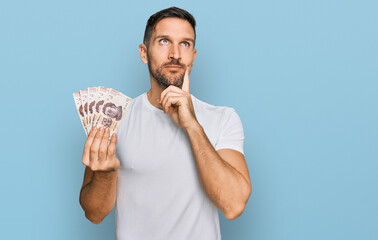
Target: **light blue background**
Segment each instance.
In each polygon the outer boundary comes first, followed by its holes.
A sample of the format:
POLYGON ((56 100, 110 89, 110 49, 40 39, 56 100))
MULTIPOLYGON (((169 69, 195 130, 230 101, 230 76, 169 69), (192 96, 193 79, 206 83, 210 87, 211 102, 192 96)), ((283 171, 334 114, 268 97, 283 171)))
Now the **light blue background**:
POLYGON ((191 93, 210 104, 234 107, 242 120, 245 132, 245 155, 250 172, 253 190, 245 211, 237 220, 230 221, 220 215, 222 235, 224 240, 243 239, 269 240, 284 239, 378 239, 378 46, 378 2, 365 0, 345 1, 340 0, 238 1, 124 1, 22 1, 0 1, 0 56, 1 104, 1 212, 0 217, 1 239, 114 239, 114 211, 98 226, 87 221, 78 202, 84 169, 81 160, 82 148, 86 138, 75 109, 72 93, 88 87, 102 85, 116 89, 134 98, 149 89, 148 69, 139 59, 138 46, 142 40, 146 22, 149 16, 159 10, 174 5, 188 10, 195 16, 198 23, 197 34, 197 58, 191 76, 191 93))

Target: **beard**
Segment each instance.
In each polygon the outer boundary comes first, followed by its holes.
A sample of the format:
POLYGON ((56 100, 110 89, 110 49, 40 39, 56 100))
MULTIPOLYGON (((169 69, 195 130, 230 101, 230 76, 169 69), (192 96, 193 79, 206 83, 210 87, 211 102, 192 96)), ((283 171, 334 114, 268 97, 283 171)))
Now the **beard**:
POLYGON ((157 82, 159 86, 162 90, 164 90, 171 85, 181 88, 183 81, 185 73, 179 74, 178 71, 172 71, 168 74, 163 72, 164 67, 168 65, 175 65, 183 67, 185 66, 178 61, 180 60, 177 60, 173 59, 173 60, 167 63, 165 63, 154 69, 153 70, 150 64, 150 58, 148 54, 147 53, 148 63, 148 67, 149 71, 152 76, 157 82))

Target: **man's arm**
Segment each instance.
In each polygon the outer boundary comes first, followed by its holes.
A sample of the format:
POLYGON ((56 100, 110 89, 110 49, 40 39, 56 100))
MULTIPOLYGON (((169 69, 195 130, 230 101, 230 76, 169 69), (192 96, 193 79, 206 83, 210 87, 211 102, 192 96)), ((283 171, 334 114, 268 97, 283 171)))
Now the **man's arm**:
POLYGON ((198 123, 191 127, 185 129, 190 141, 200 179, 205 191, 210 199, 223 213, 227 219, 232 220, 240 216, 244 209, 251 192, 251 185, 247 166, 243 154, 235 150, 229 149, 223 149, 216 151, 208 139, 202 127, 198 123))
POLYGON ((237 151, 229 149, 221 149, 217 153, 209 141, 203 129, 196 119, 193 105, 189 91, 189 78, 190 66, 187 66, 183 80, 182 89, 172 85, 165 89, 161 94, 160 99, 157 99, 165 113, 169 114, 176 125, 184 129, 190 140, 200 179, 205 191, 210 199, 223 213, 230 220, 237 218, 243 211, 250 195, 251 191, 251 185, 249 177, 248 170, 243 154, 237 151))
POLYGON ((83 164, 87 166, 85 170, 83 185, 80 192, 80 203, 84 211, 87 218, 93 223, 98 224, 111 212, 114 207, 116 199, 117 171, 119 167, 119 161, 115 156, 117 136, 114 133, 108 146, 109 133, 109 129, 104 130, 93 128, 88 136, 84 149, 83 158, 83 164))

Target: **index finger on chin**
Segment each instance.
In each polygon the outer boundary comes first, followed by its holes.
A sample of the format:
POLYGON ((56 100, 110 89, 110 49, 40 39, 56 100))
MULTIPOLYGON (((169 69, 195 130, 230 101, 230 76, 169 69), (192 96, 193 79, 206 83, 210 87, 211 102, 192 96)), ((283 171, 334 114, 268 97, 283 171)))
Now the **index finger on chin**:
POLYGON ((189 93, 189 76, 190 66, 188 66, 185 72, 184 78, 183 81, 182 90, 189 93))

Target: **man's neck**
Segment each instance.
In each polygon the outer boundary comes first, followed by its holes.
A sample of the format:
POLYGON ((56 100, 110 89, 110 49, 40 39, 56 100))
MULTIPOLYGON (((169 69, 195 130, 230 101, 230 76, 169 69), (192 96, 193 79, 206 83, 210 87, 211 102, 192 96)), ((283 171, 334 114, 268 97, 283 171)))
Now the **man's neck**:
POLYGON ((159 86, 154 79, 151 79, 151 88, 147 93, 147 97, 150 103, 154 106, 159 109, 163 109, 161 104, 158 101, 159 98, 160 100, 161 94, 163 91, 159 86))

